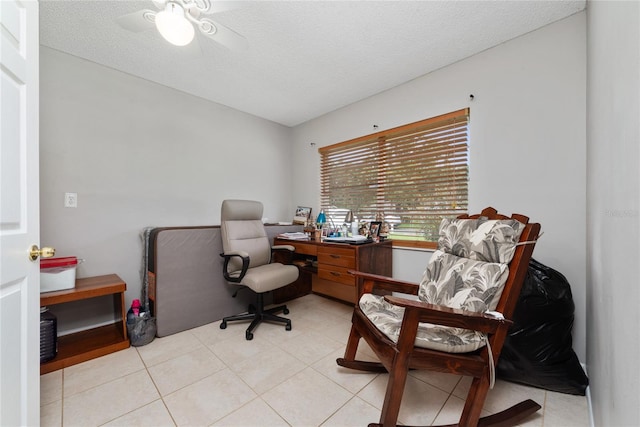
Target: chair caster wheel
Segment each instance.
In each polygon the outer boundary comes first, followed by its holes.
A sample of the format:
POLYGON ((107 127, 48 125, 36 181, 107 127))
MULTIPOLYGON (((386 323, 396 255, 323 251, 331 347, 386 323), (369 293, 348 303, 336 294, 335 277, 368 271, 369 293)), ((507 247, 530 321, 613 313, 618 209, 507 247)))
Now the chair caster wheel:
POLYGON ((246 332, 246 340, 252 340, 253 338, 253 334, 249 332, 246 332))
POLYGON ((284 308, 283 313, 284 314, 286 315, 290 313, 291 312, 287 309, 289 308, 284 308))
POLYGON ((224 320, 222 323, 221 321, 220 328, 221 329, 226 329, 227 325, 227 324, 224 320))
POLYGON ((285 329, 286 331, 290 331, 292 328, 292 326, 290 322, 286 324, 285 329))

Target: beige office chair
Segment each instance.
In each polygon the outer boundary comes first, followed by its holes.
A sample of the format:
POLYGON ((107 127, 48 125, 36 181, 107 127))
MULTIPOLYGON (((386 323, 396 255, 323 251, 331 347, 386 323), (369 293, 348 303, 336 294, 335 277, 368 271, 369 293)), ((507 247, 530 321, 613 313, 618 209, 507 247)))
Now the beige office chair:
POLYGON ((270 243, 262 222, 263 206, 261 202, 242 200, 226 200, 222 202, 221 215, 221 234, 224 253, 220 254, 224 259, 223 275, 228 282, 248 288, 257 294, 257 305, 250 305, 248 312, 223 318, 220 328, 225 329, 228 321, 243 320, 248 320, 252 321, 246 332, 246 340, 253 340, 253 331, 262 321, 268 321, 284 323, 286 330, 291 330, 291 320, 275 314, 282 312, 287 315, 289 311, 285 305, 268 309, 264 309, 264 297, 265 293, 285 286, 295 281, 298 277, 298 267, 291 265, 286 265, 279 263, 271 263, 272 250, 295 250, 294 246, 284 245, 272 247, 270 243))

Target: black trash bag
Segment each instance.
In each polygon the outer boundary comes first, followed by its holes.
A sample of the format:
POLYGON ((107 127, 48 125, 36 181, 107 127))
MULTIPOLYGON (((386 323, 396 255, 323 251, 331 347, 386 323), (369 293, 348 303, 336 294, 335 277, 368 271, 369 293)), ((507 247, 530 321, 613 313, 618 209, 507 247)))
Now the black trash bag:
POLYGON ((585 395, 588 380, 572 347, 572 331, 575 308, 569 283, 562 274, 536 261, 531 259, 513 319, 514 323, 510 329, 497 366, 496 373, 499 378, 509 381, 557 392, 575 395, 585 395))

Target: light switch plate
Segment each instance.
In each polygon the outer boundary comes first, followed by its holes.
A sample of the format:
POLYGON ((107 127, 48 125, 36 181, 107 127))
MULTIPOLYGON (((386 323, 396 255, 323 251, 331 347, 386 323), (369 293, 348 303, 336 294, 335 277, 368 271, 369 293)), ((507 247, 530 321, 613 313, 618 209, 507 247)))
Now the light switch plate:
POLYGON ((78 200, 77 193, 65 193, 64 202, 64 206, 66 207, 73 208, 77 208, 77 204, 78 200))

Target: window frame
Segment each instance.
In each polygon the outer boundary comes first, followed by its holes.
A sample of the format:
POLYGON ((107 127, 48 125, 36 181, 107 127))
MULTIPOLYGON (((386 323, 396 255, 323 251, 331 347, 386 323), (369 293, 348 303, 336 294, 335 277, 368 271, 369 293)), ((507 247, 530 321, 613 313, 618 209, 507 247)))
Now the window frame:
MULTIPOLYGON (((359 170, 357 178, 366 179, 365 161, 372 161, 374 166, 375 172, 368 172, 374 177, 371 193, 376 193, 375 202, 377 212, 383 211, 378 203, 382 194, 388 193, 400 186, 397 179, 388 187, 384 185, 387 173, 407 170, 406 166, 398 166, 397 155, 403 151, 415 153, 417 147, 428 154, 411 155, 411 161, 418 157, 421 167, 434 170, 433 162, 437 159, 442 166, 442 150, 455 152, 450 162, 444 161, 445 173, 454 173, 459 185, 450 186, 454 189, 454 198, 465 197, 461 203, 454 202, 451 209, 437 209, 433 212, 442 212, 442 215, 428 212, 427 217, 454 217, 468 211, 469 167, 469 135, 470 107, 448 113, 319 148, 321 173, 320 182, 321 209, 327 210, 331 209, 329 202, 331 196, 330 180, 347 176, 347 169, 359 170), (387 159, 394 157, 395 163, 387 159), (464 169, 464 176, 459 172, 464 169), (334 175, 326 176, 333 171, 334 175), (462 155, 461 147, 465 147, 462 155)), ((435 249, 438 241, 430 241, 425 238, 410 239, 405 236, 402 240, 393 239, 393 246, 424 249, 435 249)), ((434 185, 434 181, 420 180, 422 186, 434 185)), ((369 191, 360 189, 356 196, 362 196, 369 191)), ((418 217, 421 215, 411 214, 409 216, 418 217)), ((425 199, 433 198, 425 194, 425 199)), ((425 220, 425 225, 430 222, 425 220)))

